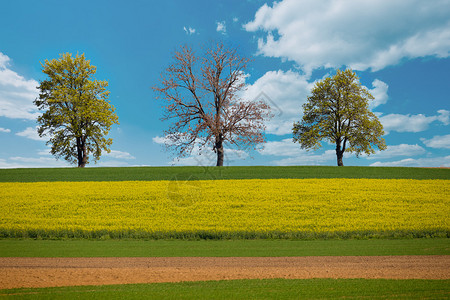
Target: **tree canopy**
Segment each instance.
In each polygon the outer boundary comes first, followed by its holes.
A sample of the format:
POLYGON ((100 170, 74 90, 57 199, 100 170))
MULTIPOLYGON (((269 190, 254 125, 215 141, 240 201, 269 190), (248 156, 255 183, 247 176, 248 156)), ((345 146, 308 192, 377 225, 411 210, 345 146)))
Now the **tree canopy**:
POLYGON ((321 142, 326 141, 336 145, 337 165, 343 167, 343 152, 354 152, 358 156, 362 153, 369 155, 375 153, 374 146, 383 151, 387 148, 382 135, 384 135, 383 127, 376 115, 369 108, 369 101, 375 99, 366 88, 362 87, 356 74, 351 70, 337 70, 337 73, 333 76, 317 82, 303 107, 303 116, 301 121, 293 124, 293 141, 300 143, 302 149, 317 149, 321 147, 321 142))
POLYGON ((185 46, 176 51, 173 58, 174 62, 166 70, 162 75, 161 85, 153 87, 165 104, 165 115, 162 120, 174 120, 169 129, 165 131, 166 146, 175 150, 176 154, 180 157, 190 154, 195 146, 203 147, 209 145, 217 155, 217 166, 222 166, 224 159, 224 142, 239 148, 256 148, 256 145, 265 142, 264 130, 265 130, 264 120, 271 117, 269 105, 263 101, 243 101, 238 94, 245 88, 245 70, 250 59, 239 56, 235 49, 226 48, 223 44, 219 43, 209 48, 202 56, 197 55, 190 47, 185 46))
POLYGON ((114 113, 115 109, 108 100, 109 93, 106 89, 108 82, 95 80, 91 77, 96 73, 96 67, 90 65, 90 61, 86 59, 84 54, 73 57, 71 53, 61 54, 59 59, 47 60, 42 65, 43 71, 49 78, 41 81, 39 87, 40 93, 34 104, 44 113, 37 119, 39 126, 38 130, 39 136, 50 136, 47 145, 51 144, 51 153, 58 158, 62 157, 72 163, 77 163, 80 168, 89 163, 89 154, 92 154, 95 161, 99 160, 103 150, 110 153, 109 147, 112 143, 112 138, 105 138, 113 124, 118 124, 118 116, 114 113))

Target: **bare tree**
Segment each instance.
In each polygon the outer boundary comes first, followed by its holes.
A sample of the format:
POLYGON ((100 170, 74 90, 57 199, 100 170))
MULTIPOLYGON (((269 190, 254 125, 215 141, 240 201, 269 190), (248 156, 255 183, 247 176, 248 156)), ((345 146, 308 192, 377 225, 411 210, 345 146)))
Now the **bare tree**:
POLYGON ((255 149, 258 144, 265 142, 264 132, 265 128, 264 121, 270 118, 271 114, 269 105, 261 100, 249 101, 240 99, 239 94, 245 87, 245 70, 250 59, 238 56, 236 49, 227 49, 221 42, 206 51, 205 56, 198 57, 190 47, 184 46, 174 53, 174 61, 161 76, 161 85, 152 88, 160 94, 158 98, 163 100, 165 104, 165 114, 162 120, 174 120, 169 129, 164 132, 166 140, 166 146, 173 149, 178 157, 182 157, 191 153, 195 145, 201 147, 212 146, 212 150, 217 154, 217 166, 223 166, 224 156, 224 142, 239 148, 251 148, 255 149))

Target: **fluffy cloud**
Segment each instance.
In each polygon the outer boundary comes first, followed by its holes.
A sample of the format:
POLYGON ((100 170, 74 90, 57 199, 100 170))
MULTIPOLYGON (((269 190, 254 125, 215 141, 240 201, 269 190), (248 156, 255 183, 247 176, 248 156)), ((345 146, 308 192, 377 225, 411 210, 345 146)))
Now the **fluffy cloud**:
POLYGON ((429 139, 421 139, 421 140, 427 147, 434 148, 446 149, 450 149, 450 133, 449 135, 439 136, 434 136, 433 138, 429 139))
MULTIPOLYGON (((72 167, 74 166, 62 159, 58 160, 54 158, 46 157, 10 157, 9 160, 0 159, 0 168, 41 168, 72 167)), ((107 167, 123 167, 130 166, 127 162, 114 160, 105 161, 101 160, 97 163, 91 162, 88 166, 107 167)))
POLYGON ((426 116, 422 114, 412 115, 409 114, 405 115, 399 114, 395 114, 381 115, 380 120, 383 125, 386 135, 390 131, 405 132, 419 132, 427 130, 432 122, 439 121, 445 125, 449 125, 449 111, 445 110, 439 110, 438 115, 432 116, 426 116))
POLYGON ((183 29, 187 35, 191 35, 195 33, 196 31, 196 29, 189 27, 183 27, 183 29))
POLYGON ((303 150, 299 152, 298 157, 290 157, 279 160, 272 161, 272 164, 279 166, 302 165, 321 165, 325 163, 332 164, 336 159, 336 155, 334 150, 328 150, 321 154, 316 154, 313 152, 307 152, 303 150))
POLYGON ((437 110, 438 114, 435 119, 441 122, 445 125, 449 125, 450 123, 450 111, 445 110, 441 109, 443 110, 437 110))
POLYGON ((162 144, 162 145, 166 143, 167 139, 164 137, 156 136, 152 138, 152 141, 157 144, 162 144))
POLYGON ((10 133, 11 131, 12 130, 5 128, 7 129, 0 127, 0 132, 6 133, 10 133))
MULTIPOLYGON (((217 155, 209 148, 201 150, 195 146, 190 156, 177 159, 177 158, 173 159, 170 163, 171 165, 186 166, 215 166, 217 161, 217 155)), ((230 165, 235 161, 244 160, 249 157, 248 153, 243 150, 224 148, 224 165, 230 165)))
MULTIPOLYGON (((284 139, 280 141, 270 141, 265 144, 263 149, 262 147, 258 152, 262 155, 273 156, 279 156, 286 157, 281 159, 272 161, 271 164, 276 165, 282 166, 295 165, 317 165, 322 164, 326 162, 331 163, 336 160, 335 150, 327 150, 321 154, 317 154, 317 151, 308 151, 300 148, 300 145, 296 143, 293 143, 292 139, 284 139)), ((345 158, 349 156, 348 154, 345 154, 345 158)))
MULTIPOLYGON (((190 155, 186 157, 178 158, 174 158, 169 164, 173 165, 190 166, 210 166, 215 165, 217 160, 217 156, 215 152, 213 152, 211 147, 204 147, 200 148, 198 144, 194 145, 194 146, 190 155)), ((224 165, 228 165, 234 161, 244 160, 250 156, 245 150, 233 149, 228 148, 224 147, 224 165)), ((162 145, 170 144, 170 141, 164 137, 157 136, 152 138, 153 142, 162 145)))
POLYGON ((286 156, 297 156, 301 150, 299 145, 298 143, 294 143, 291 138, 287 138, 289 139, 284 139, 280 141, 271 141, 267 142, 264 146, 264 148, 259 149, 258 152, 263 155, 286 156))
POLYGON ((35 80, 31 79, 27 80, 24 77, 9 69, 10 58, 0 52, 0 117, 14 118, 31 120, 35 120, 39 115, 35 105, 33 103, 34 99, 38 96, 38 90, 35 88, 40 84, 35 80))
POLYGON ((380 105, 387 103, 388 97, 387 93, 388 89, 388 85, 384 82, 377 79, 375 79, 372 83, 373 89, 369 90, 372 95, 373 95, 375 99, 370 104, 370 108, 372 109, 380 105))
POLYGON ((111 150, 110 153, 104 152, 103 156, 109 157, 117 159, 127 159, 125 160, 135 159, 135 157, 130 154, 131 153, 115 150, 111 150))
POLYGON ((221 21, 223 22, 216 22, 217 25, 216 30, 218 32, 224 35, 226 34, 226 25, 225 21, 221 21))
POLYGON ((30 139, 39 141, 43 141, 46 139, 39 137, 39 136, 37 132, 37 127, 27 127, 25 130, 20 132, 16 133, 17 136, 21 136, 30 139))
POLYGON ((133 166, 128 163, 129 162, 118 160, 101 160, 96 163, 93 163, 89 165, 100 167, 128 167, 133 166))
POLYGON ((301 120, 302 105, 305 103, 314 83, 309 83, 306 76, 301 75, 297 72, 289 71, 285 72, 280 70, 278 71, 270 71, 266 73, 252 84, 247 86, 247 89, 242 96, 243 99, 251 100, 260 99, 267 102, 273 108, 274 117, 271 121, 267 123, 267 127, 266 132, 271 134, 282 135, 291 133, 293 122, 301 120))
POLYGON ((51 153, 51 147, 47 146, 47 148, 43 150, 38 150, 37 153, 39 156, 49 156, 53 155, 51 153))
MULTIPOLYGON (((45 149, 41 149, 37 150, 37 157, 21 157, 23 156, 10 157, 7 159, 0 159, 0 168, 24 168, 61 167, 65 167, 74 166, 69 163, 63 159, 58 160, 50 154, 50 146, 45 149)), ((93 160, 90 165, 94 166, 103 167, 118 167, 131 166, 125 160, 136 159, 130 153, 116 150, 111 150, 111 152, 109 153, 104 152, 102 157, 108 158, 106 160, 102 159, 96 163, 93 160)))
MULTIPOLYGON (((284 139, 280 141, 270 141, 266 143, 264 147, 259 150, 260 155, 275 156, 285 157, 282 159, 271 162, 276 165, 316 165, 333 162, 336 160, 335 150, 327 150, 320 154, 316 151, 308 151, 301 149, 299 144, 293 143, 292 139, 284 139)), ((399 145, 388 146, 388 149, 384 151, 378 151, 374 154, 370 156, 364 154, 360 157, 372 160, 377 159, 387 159, 402 156, 407 156, 411 157, 425 154, 426 150, 417 144, 415 145, 401 144, 399 145)), ((344 158, 350 158, 353 154, 349 153, 345 153, 344 158)), ((381 164, 379 161, 375 164, 381 164)))
POLYGON ((410 157, 415 156, 422 155, 426 153, 426 150, 420 146, 416 144, 415 145, 403 144, 399 144, 401 145, 396 145, 388 146, 387 150, 381 151, 376 151, 376 153, 372 155, 368 156, 364 155, 367 159, 386 159, 394 157, 404 156, 408 156, 410 157))
MULTIPOLYGON (((116 159, 120 159, 131 160, 136 158, 130 154, 130 153, 122 151, 115 150, 111 150, 110 153, 108 153, 104 151, 102 153, 102 157, 106 157, 116 159)), ((50 147, 47 147, 47 148, 43 150, 39 150, 37 153, 41 156, 46 156, 51 155, 50 151, 50 147)))
POLYGON ((254 20, 244 25, 245 30, 253 32, 263 30, 267 35, 258 41, 259 52, 265 56, 286 58, 295 61, 309 74, 314 68, 349 66, 357 70, 371 69, 374 71, 382 69, 387 66, 396 64, 405 58, 409 59, 427 56, 448 57, 450 46, 450 6, 448 1, 393 1, 389 0, 367 1, 352 0, 348 1, 285 0, 280 2, 274 2, 272 7, 265 4, 256 12, 254 20))
POLYGON ((390 166, 417 167, 450 167, 450 156, 444 156, 446 157, 424 158, 419 158, 417 159, 409 158, 397 161, 389 162, 376 162, 370 165, 373 166, 390 166))
POLYGON ((8 160, 4 159, 0 159, 0 168, 37 168, 60 167, 69 167, 70 165, 66 161, 62 160, 56 160, 55 158, 45 157, 10 157, 8 160))
POLYGON ((1 52, 0 53, 0 69, 4 69, 8 66, 10 59, 9 57, 1 52))

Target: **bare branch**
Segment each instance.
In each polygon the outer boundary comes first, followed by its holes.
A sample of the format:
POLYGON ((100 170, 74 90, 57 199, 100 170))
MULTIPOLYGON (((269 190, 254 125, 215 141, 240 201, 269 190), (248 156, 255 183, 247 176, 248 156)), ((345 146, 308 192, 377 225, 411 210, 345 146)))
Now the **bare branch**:
POLYGON ((177 156, 188 155, 192 150, 196 142, 202 145, 212 144, 212 149, 218 154, 218 165, 223 165, 223 144, 228 143, 241 148, 252 146, 265 142, 264 133, 264 121, 271 117, 270 108, 267 104, 260 102, 245 102, 237 96, 245 87, 244 72, 250 59, 238 56, 236 49, 227 49, 223 44, 219 43, 208 49, 203 57, 197 57, 190 47, 184 46, 174 53, 173 62, 161 76, 160 86, 153 87, 165 104, 165 116, 161 119, 173 121, 170 127, 165 133, 171 142, 167 145, 174 150, 177 156))

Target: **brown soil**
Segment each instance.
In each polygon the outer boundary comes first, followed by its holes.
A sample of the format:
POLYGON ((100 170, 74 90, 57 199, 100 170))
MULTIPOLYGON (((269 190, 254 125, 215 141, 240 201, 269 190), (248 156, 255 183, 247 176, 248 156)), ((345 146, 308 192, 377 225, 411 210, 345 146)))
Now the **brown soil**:
POLYGON ((377 278, 400 279, 450 279, 450 256, 353 256, 329 257, 209 257, 129 258, 0 258, 0 289, 27 287, 40 287, 113 284, 192 281, 269 278, 290 278, 294 279, 319 278, 377 278))

